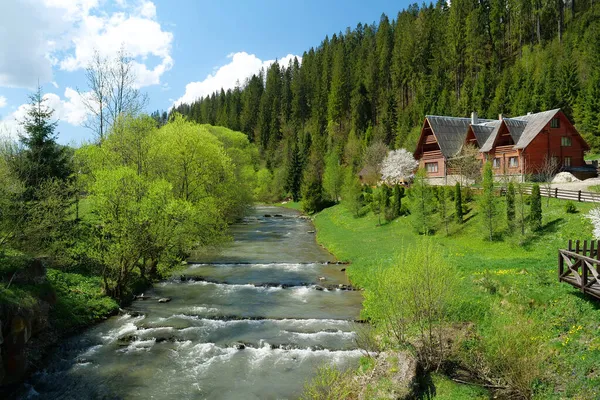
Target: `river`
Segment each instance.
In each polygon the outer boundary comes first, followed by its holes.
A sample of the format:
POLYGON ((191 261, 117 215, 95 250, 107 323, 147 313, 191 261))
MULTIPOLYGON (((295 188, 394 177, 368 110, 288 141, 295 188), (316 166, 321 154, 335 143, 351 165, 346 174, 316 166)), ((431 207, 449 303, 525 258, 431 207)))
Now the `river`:
POLYGON ((334 264, 332 256, 316 243, 312 221, 299 218, 297 211, 260 205, 242 222, 231 226, 234 241, 216 254, 192 256, 187 268, 145 293, 151 299, 134 301, 125 314, 113 317, 62 343, 51 356, 47 366, 29 380, 27 398, 94 399, 290 399, 298 397, 306 381, 314 375, 318 366, 326 362, 333 363, 343 368, 356 363, 362 353, 356 347, 353 321, 359 317, 362 298, 361 292, 335 289, 339 284, 347 284, 343 266, 334 264), (157 298, 171 298, 168 303, 158 303, 157 298))

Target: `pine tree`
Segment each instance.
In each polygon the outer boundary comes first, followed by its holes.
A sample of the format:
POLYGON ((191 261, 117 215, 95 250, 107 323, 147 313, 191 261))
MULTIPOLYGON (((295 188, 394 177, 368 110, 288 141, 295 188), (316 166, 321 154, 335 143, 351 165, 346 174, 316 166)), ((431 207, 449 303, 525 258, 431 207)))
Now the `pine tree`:
POLYGON ((397 184, 395 186, 394 184, 393 194, 394 202, 393 200, 394 212, 394 216, 397 217, 401 215, 403 211, 402 210, 402 199, 405 195, 405 188, 397 184))
POLYGON ((425 172, 423 169, 419 169, 412 185, 409 194, 411 198, 411 215, 414 228, 420 234, 428 235, 432 233, 433 229, 433 223, 432 219, 433 211, 433 194, 430 186, 427 182, 427 177, 425 172))
POLYGON ((346 176, 343 190, 342 195, 342 204, 349 210, 357 217, 359 217, 359 213, 363 206, 363 198, 361 185, 359 180, 357 176, 349 169, 346 172, 346 176))
POLYGON ((450 234, 449 233, 450 214, 451 205, 449 203, 449 196, 448 192, 450 188, 445 186, 441 186, 438 190, 438 202, 440 214, 443 223, 445 228, 446 235, 450 234))
POLYGON ((490 242, 494 240, 494 232, 496 225, 496 219, 497 211, 496 198, 494 192, 494 184, 492 167, 489 161, 485 163, 483 171, 483 182, 482 180, 483 191, 479 201, 479 207, 482 218, 482 222, 485 230, 488 234, 490 242))
POLYGON ((23 162, 17 166, 19 175, 26 187, 26 197, 33 199, 36 192, 44 182, 54 179, 65 180, 71 173, 69 162, 65 148, 57 144, 55 130, 57 125, 56 121, 51 121, 54 111, 46 105, 46 100, 43 96, 41 88, 39 85, 37 91, 29 96, 30 102, 26 115, 21 123, 26 133, 20 137, 20 141, 25 147, 23 154, 23 162))
POLYGON ((534 184, 532 188, 531 199, 530 211, 529 216, 529 223, 532 231, 538 231, 542 226, 542 206, 540 188, 539 184, 534 184))
POLYGON ((291 155, 291 158, 288 165, 288 170, 287 174, 286 187, 285 189, 291 194, 294 202, 298 202, 300 200, 300 196, 302 173, 302 162, 300 153, 297 142, 295 139, 291 155))
POLYGON ((455 186, 455 193, 454 197, 455 205, 455 219, 457 223, 462 224, 463 222, 463 217, 462 196, 461 187, 459 182, 457 182, 455 186))
POLYGON ((511 181, 508 185, 506 193, 506 212, 508 232, 511 233, 514 231, 515 223, 515 189, 514 185, 511 181))

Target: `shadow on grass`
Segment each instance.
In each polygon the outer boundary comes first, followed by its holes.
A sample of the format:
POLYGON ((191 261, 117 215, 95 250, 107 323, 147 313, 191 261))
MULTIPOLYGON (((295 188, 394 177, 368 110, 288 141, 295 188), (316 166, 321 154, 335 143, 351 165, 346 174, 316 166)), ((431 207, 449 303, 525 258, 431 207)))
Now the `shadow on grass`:
POLYGON ((531 250, 531 246, 537 242, 537 240, 546 235, 551 233, 555 233, 559 231, 560 225, 564 222, 564 218, 560 217, 548 222, 542 226, 540 230, 539 230, 533 234, 528 235, 524 239, 521 244, 523 248, 527 250, 531 250))
POLYGON ((421 374, 420 374, 417 382, 418 386, 415 395, 415 399, 422 400, 428 400, 436 398, 436 388, 432 377, 430 373, 421 374))

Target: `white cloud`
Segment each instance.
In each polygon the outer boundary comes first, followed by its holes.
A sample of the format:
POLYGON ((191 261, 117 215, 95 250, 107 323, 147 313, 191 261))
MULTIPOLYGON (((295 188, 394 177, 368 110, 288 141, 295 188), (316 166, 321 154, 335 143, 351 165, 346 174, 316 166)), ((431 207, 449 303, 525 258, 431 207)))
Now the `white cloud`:
POLYGON ((6 106, 7 105, 7 101, 6 97, 2 96, 0 96, 0 108, 2 108, 6 106))
MULTIPOLYGON (((85 121, 89 114, 79 93, 68 86, 64 93, 65 100, 61 99, 60 96, 54 93, 48 93, 44 95, 47 106, 54 110, 53 120, 58 120, 66 122, 74 126, 81 126, 85 121)), ((21 130, 20 122, 25 118, 30 105, 27 103, 21 105, 13 112, 5 118, 0 121, 0 137, 9 137, 16 138, 21 130)))
POLYGON ((109 13, 101 8, 107 1, 95 0, 43 0, 41 5, 38 0, 22 0, 21 5, 11 1, 0 13, 0 86, 33 88, 39 79, 41 84, 52 81, 52 68, 57 65, 61 70, 74 71, 85 68, 96 49, 104 56, 112 57, 123 46, 139 65, 135 68, 139 73, 138 87, 159 84, 161 75, 172 68, 171 46, 174 34, 164 30, 156 18, 156 7, 151 1, 143 0, 129 2, 113 0, 121 9, 116 12, 109 13))
MULTIPOLYGON (((234 88, 237 82, 243 84, 245 80, 260 71, 261 68, 266 68, 272 64, 275 60, 262 61, 255 55, 244 52, 230 53, 227 57, 231 59, 229 63, 220 67, 216 68, 213 74, 209 74, 203 81, 190 82, 186 86, 185 94, 174 102, 174 106, 184 103, 190 103, 201 97, 212 94, 214 91, 226 90, 234 88)), ((302 57, 289 54, 278 61, 280 65, 287 66, 290 61, 296 56, 300 62, 302 57)))

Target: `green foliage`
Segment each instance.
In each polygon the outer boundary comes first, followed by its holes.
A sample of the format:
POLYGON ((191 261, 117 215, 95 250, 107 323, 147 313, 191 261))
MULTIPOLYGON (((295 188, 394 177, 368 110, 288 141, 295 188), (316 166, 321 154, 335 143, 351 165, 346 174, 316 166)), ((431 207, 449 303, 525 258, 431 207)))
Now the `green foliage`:
POLYGON ((406 211, 406 206, 403 210, 402 198, 406 197, 405 196, 405 187, 395 184, 393 190, 393 199, 394 217, 405 215, 406 211))
POLYGON ((454 198, 455 208, 455 214, 454 212, 456 222, 459 224, 463 224, 463 213, 462 194, 461 187, 459 182, 457 182, 455 186, 454 198))
POLYGON ((417 173, 409 192, 409 196, 411 200, 411 221, 414 228, 419 234, 427 235, 432 233, 434 225, 433 216, 433 201, 434 197, 431 187, 427 182, 426 178, 426 174, 424 170, 420 169, 417 173))
POLYGON ((338 202, 342 189, 344 181, 344 169, 341 165, 338 155, 334 152, 333 152, 327 156, 323 178, 323 186, 327 194, 334 202, 338 202))
POLYGON ((351 169, 347 169, 344 186, 342 193, 342 204, 349 210, 354 213, 355 216, 358 217, 361 209, 364 205, 364 198, 360 181, 357 176, 353 173, 351 169))
POLYGON ((483 191, 479 201, 479 209, 483 216, 482 223, 485 231, 490 241, 494 240, 494 233, 497 222, 497 200, 494 191, 494 184, 492 167, 490 162, 486 162, 483 169, 483 182, 482 180, 483 191))
POLYGON ((304 400, 334 400, 350 398, 356 389, 352 385, 351 377, 349 373, 340 371, 338 368, 332 365, 326 364, 318 368, 315 378, 305 384, 304 390, 300 398, 304 400))
POLYGON ((451 214, 450 192, 452 188, 451 187, 441 186, 438 190, 438 210, 440 214, 441 220, 444 226, 446 234, 447 236, 449 233, 449 225, 452 219, 451 214))
POLYGON ((97 276, 90 276, 74 273, 68 273, 54 269, 47 269, 47 278, 56 296, 57 302, 53 308, 51 316, 57 328, 62 331, 72 331, 77 328, 88 325, 96 321, 115 313, 118 309, 118 305, 113 299, 106 297, 103 291, 101 278, 97 276))
POLYGON ((528 216, 529 224, 533 232, 534 231, 538 231, 542 226, 542 208, 541 199, 540 188, 538 184, 534 184, 532 188, 531 201, 530 211, 528 216))
POLYGON ((30 96, 30 103, 25 117, 22 123, 25 133, 20 139, 25 148, 13 162, 14 167, 18 172, 18 174, 26 189, 26 195, 28 199, 34 199, 36 192, 44 181, 54 179, 65 180, 71 173, 68 154, 65 148, 57 144, 55 130, 58 123, 51 121, 54 111, 45 104, 46 100, 43 96, 40 86, 37 91, 30 96))
POLYGON ((516 216, 515 207, 515 189, 514 185, 511 181, 508 185, 506 192, 506 214, 508 231, 513 233, 515 225, 515 214, 516 216))
MULTIPOLYGON (((577 215, 565 213, 563 200, 552 199, 544 214, 544 223, 551 226, 524 240, 519 235, 507 236, 501 241, 490 242, 481 235, 481 214, 478 208, 480 194, 475 193, 474 213, 452 236, 439 235, 435 237, 435 249, 458 279, 457 297, 448 311, 453 346, 447 354, 452 365, 460 365, 475 373, 478 382, 499 386, 524 387, 523 382, 531 382, 530 389, 535 399, 582 398, 596 398, 600 379, 593 373, 600 359, 597 323, 600 313, 593 303, 580 297, 577 290, 566 284, 556 282, 556 249, 564 247, 568 240, 578 236, 592 234, 592 225, 577 215), (529 356, 532 360, 531 371, 523 371, 529 356), (536 363, 541 359, 542 369, 536 363)), ((380 290, 385 284, 375 272, 397 267, 397 252, 417 249, 421 237, 405 224, 388 224, 377 227, 377 216, 370 215, 357 219, 343 207, 332 207, 316 215, 314 219, 320 243, 332 250, 337 258, 352 261, 347 271, 352 283, 365 289, 365 296, 371 296, 380 302, 395 301, 395 293, 387 293, 377 297, 368 292, 380 290)), ((436 395, 445 398, 471 398, 466 395, 453 397, 445 392, 464 393, 458 388, 436 385, 436 395)), ((515 184, 516 219, 518 224, 521 185, 515 184)), ((591 209, 593 204, 583 203, 577 205, 582 214, 591 209)), ((380 336, 384 343, 391 343, 393 337, 380 336)), ((518 397, 518 393, 512 392, 503 395, 518 397)), ((410 328, 406 335, 415 333, 410 328)), ((468 386, 459 387, 468 392, 468 386)))
POLYGON ((569 214, 576 214, 578 211, 576 206, 574 202, 569 200, 565 202, 564 209, 565 207, 565 212, 569 214))
POLYGON ((445 357, 446 345, 441 339, 442 332, 445 328, 449 309, 453 301, 456 278, 452 269, 448 267, 441 254, 436 252, 432 240, 420 239, 414 246, 404 247, 391 266, 379 266, 373 269, 373 281, 365 295, 364 312, 385 335, 393 341, 395 347, 407 346, 410 336, 416 336, 421 346, 417 349, 420 360, 426 368, 437 369, 445 357))

